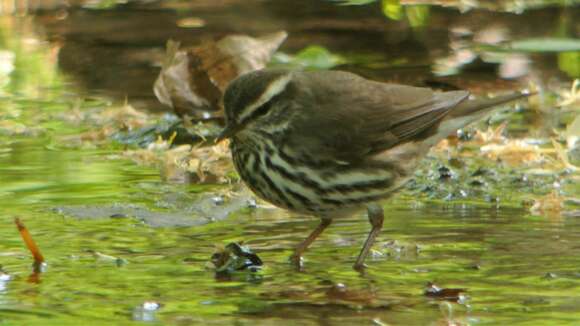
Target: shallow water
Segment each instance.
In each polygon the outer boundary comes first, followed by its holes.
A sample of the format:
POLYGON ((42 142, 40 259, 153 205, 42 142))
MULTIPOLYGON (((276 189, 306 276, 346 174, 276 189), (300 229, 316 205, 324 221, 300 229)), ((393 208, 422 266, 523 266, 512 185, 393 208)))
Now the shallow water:
MULTIPOLYGON (((11 280, 0 280, 0 325, 140 323, 188 325, 207 324, 265 325, 280 324, 313 325, 357 324, 366 325, 429 325, 466 324, 571 325, 580 322, 580 220, 572 215, 534 215, 516 199, 490 203, 483 200, 424 201, 409 190, 385 205, 388 217, 365 274, 350 269, 369 227, 363 214, 335 222, 307 253, 304 271, 297 271, 286 262, 293 248, 316 224, 316 220, 269 207, 243 208, 220 219, 196 207, 199 201, 227 187, 165 183, 156 168, 141 167, 128 160, 111 159, 122 151, 122 145, 97 146, 70 144, 66 138, 89 128, 73 119, 75 112, 107 107, 129 95, 129 102, 149 111, 162 111, 150 92, 167 37, 185 41, 237 32, 262 32, 287 28, 291 37, 281 50, 291 54, 310 44, 323 44, 334 52, 360 58, 342 67, 382 79, 424 84, 435 57, 449 53, 447 41, 450 27, 460 25, 513 24, 527 29, 512 31, 512 37, 551 36, 565 31, 577 37, 578 27, 568 22, 578 16, 578 9, 553 6, 527 10, 521 15, 476 9, 462 16, 457 9, 433 7, 427 34, 405 37, 399 32, 413 33, 399 23, 387 21, 377 6, 344 7, 328 2, 302 2, 297 13, 276 2, 225 1, 223 7, 204 2, 186 5, 171 1, 164 4, 133 4, 102 10, 74 9, 67 12, 48 10, 26 17, 2 16, 4 50, 13 54, 12 70, 2 76, 0 130, 0 264, 11 280), (259 273, 241 272, 218 278, 208 263, 217 246, 242 241, 258 254, 266 265, 259 273), (39 276, 32 274, 31 259, 12 221, 19 216, 30 230, 49 264, 39 276), (466 288, 466 298, 457 303, 423 296, 427 281, 445 288, 466 288), (176 20, 192 16, 203 18, 207 27, 193 30, 176 28, 176 20), (170 222, 181 226, 152 227, 148 219, 125 217, 126 210, 170 222), (93 251, 120 259, 96 258, 93 251), (529 23, 545 18, 542 27, 529 23), (247 22, 248 14, 258 18, 247 22)), ((483 90, 523 87, 527 81, 498 81, 496 67, 482 64, 467 72, 446 77, 443 81, 483 90)), ((559 66, 559 54, 531 55, 530 75, 550 85, 570 82, 570 75, 559 66)), ((514 114, 513 132, 539 135, 554 122, 549 119, 531 128, 522 125, 528 115, 514 114)), ((554 173, 571 197, 580 196, 580 190, 566 174, 554 173)), ((513 185, 502 194, 507 199, 520 188, 513 185)))

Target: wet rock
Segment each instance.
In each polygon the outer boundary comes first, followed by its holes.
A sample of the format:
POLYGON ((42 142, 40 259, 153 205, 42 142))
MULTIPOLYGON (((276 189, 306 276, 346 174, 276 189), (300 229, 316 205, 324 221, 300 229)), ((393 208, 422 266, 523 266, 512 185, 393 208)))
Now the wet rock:
POLYGON ((445 166, 443 166, 438 169, 439 176, 439 180, 445 181, 454 178, 455 174, 447 167, 445 166))
POLYGON ((227 199, 223 198, 223 202, 217 206, 215 195, 208 194, 195 198, 178 196, 180 203, 179 205, 170 205, 173 203, 166 203, 170 210, 156 211, 142 205, 134 205, 121 203, 105 205, 93 205, 63 206, 52 209, 57 213, 81 220, 86 220, 131 217, 141 221, 150 226, 155 227, 184 227, 202 225, 215 221, 226 219, 231 214, 247 207, 246 201, 248 197, 244 195, 227 199))
POLYGON ((252 252, 248 246, 244 246, 239 243, 230 243, 222 250, 220 250, 212 255, 211 261, 215 268, 217 274, 230 274, 239 271, 248 271, 255 272, 261 269, 263 263, 259 256, 252 252))

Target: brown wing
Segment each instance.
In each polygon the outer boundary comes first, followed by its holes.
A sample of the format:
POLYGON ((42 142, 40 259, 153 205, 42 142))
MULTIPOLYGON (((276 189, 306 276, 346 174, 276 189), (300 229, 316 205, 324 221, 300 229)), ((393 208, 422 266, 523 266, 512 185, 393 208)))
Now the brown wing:
POLYGON ((401 85, 380 83, 367 80, 350 73, 334 71, 295 73, 297 91, 292 110, 297 110, 292 130, 286 139, 290 147, 306 155, 319 157, 325 159, 355 162, 369 155, 375 154, 414 139, 430 128, 437 125, 449 110, 465 99, 470 94, 465 91, 435 93, 429 89, 401 85))

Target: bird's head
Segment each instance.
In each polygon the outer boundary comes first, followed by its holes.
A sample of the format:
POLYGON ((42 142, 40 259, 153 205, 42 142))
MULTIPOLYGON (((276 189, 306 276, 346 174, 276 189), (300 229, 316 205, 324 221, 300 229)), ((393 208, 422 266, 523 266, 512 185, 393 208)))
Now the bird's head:
POLYGON ((226 126, 219 136, 218 141, 224 139, 233 137, 244 130, 252 126, 267 124, 272 122, 272 113, 282 109, 278 104, 282 102, 281 98, 289 93, 289 84, 293 74, 287 70, 270 70, 266 69, 252 72, 240 76, 229 84, 225 92, 224 99, 224 103, 226 126))

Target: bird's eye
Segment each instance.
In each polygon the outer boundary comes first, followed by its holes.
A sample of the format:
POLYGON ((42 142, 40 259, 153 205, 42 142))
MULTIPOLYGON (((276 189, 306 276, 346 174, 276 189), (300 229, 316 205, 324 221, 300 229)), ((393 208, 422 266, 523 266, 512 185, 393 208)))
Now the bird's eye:
POLYGON ((281 93, 273 97, 265 103, 253 110, 249 116, 244 120, 249 121, 251 121, 263 116, 267 115, 271 110, 272 107, 275 102, 279 100, 281 93))
POLYGON ((249 117, 248 120, 252 120, 265 115, 270 111, 272 101, 268 101, 270 102, 265 103, 259 107, 254 110, 249 117))

